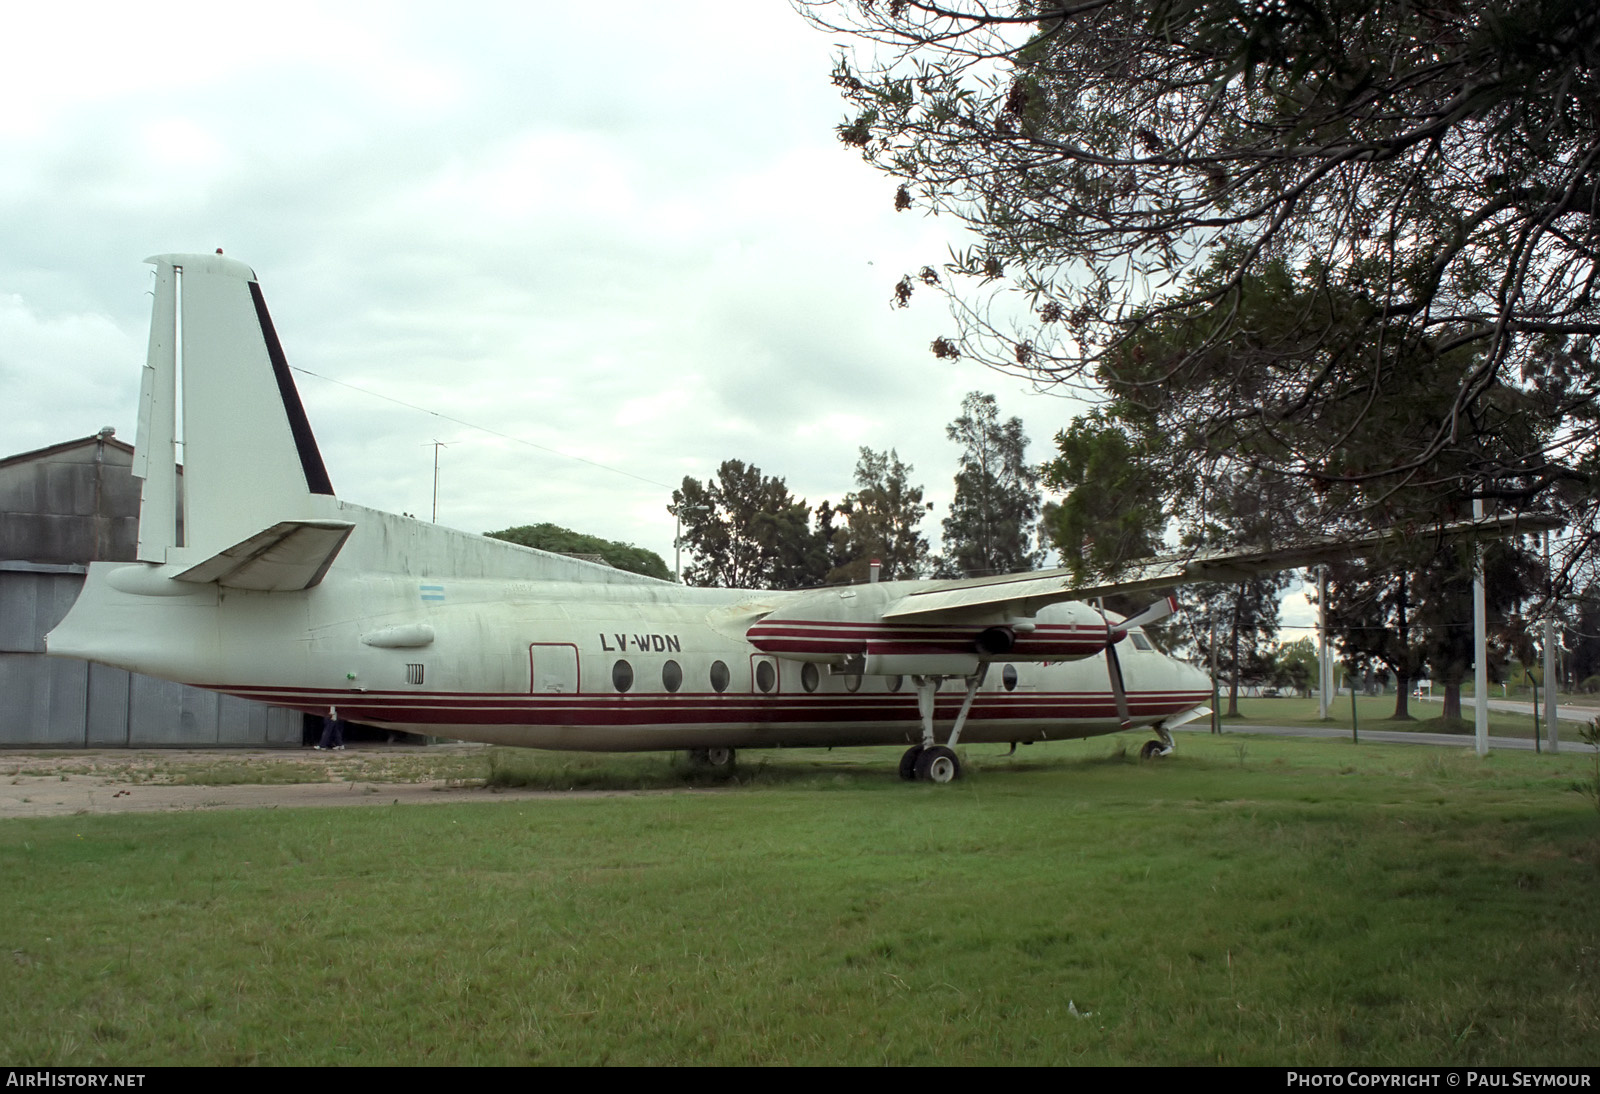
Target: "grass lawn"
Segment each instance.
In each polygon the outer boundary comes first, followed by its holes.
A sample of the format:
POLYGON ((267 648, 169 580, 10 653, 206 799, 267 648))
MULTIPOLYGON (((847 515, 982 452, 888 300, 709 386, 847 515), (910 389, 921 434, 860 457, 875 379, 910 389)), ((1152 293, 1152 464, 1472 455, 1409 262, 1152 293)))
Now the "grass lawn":
MULTIPOLYGON (((1224 718, 1224 725, 1234 722, 1261 725, 1352 727, 1351 697, 1347 693, 1330 702, 1328 721, 1319 718, 1319 700, 1314 697, 1240 698, 1240 718, 1224 718)), ((1474 711, 1470 694, 1462 697, 1464 721, 1449 724, 1441 717, 1442 703, 1411 699, 1407 707, 1412 720, 1394 722, 1395 697, 1391 694, 1377 697, 1357 696, 1357 711, 1360 727, 1396 731, 1440 732, 1472 735, 1474 731, 1474 711)), ((1511 713, 1490 709, 1489 714, 1490 735, 1530 739, 1534 736, 1532 715, 1524 713, 1511 713)), ((1583 723, 1562 719, 1558 724, 1562 742, 1576 742, 1583 723)), ((1223 691, 1221 710, 1227 710, 1227 693, 1223 691)), ((1563 706, 1571 706, 1572 699, 1564 696, 1561 701, 1563 706)))
POLYGON ((899 782, 893 750, 745 753, 743 774, 718 790, 690 787, 668 758, 493 753, 502 781, 539 781, 541 765, 592 785, 641 786, 641 771, 677 792, 602 798, 564 797, 458 805, 88 816, 0 822, 1 1059, 12 1065, 359 1064, 1594 1064, 1600 1032, 1600 813, 1571 784, 1594 774, 1593 758, 1498 752, 1487 758, 1422 746, 1183 735, 1176 756, 1147 764, 1134 759, 1143 734, 1077 743, 965 750, 970 776, 945 788, 899 782))

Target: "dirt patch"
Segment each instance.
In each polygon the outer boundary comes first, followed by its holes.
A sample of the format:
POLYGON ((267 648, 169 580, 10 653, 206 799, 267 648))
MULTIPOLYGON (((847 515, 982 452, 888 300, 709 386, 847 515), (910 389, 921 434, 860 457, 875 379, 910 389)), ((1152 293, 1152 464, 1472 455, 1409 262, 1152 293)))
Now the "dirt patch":
POLYGON ((487 788, 471 772, 485 745, 390 746, 386 745, 335 752, 304 750, 119 750, 35 753, 0 753, 0 819, 87 814, 326 806, 403 805, 612 796, 632 791, 556 791, 518 788, 487 788))

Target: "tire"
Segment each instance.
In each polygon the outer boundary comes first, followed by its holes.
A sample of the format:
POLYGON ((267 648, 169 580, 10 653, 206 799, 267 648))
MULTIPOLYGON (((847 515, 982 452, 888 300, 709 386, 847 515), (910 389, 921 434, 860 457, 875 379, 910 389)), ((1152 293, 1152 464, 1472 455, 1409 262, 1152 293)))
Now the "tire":
POLYGON ((736 753, 733 748, 719 748, 691 749, 687 753, 690 766, 696 769, 710 772, 723 773, 732 771, 736 762, 736 753))
POLYGON ((917 778, 917 762, 924 749, 923 745, 917 745, 908 749, 903 755, 899 764, 899 773, 901 780, 912 781, 917 778))
POLYGON ((933 746, 923 750, 916 762, 915 771, 917 780, 938 784, 946 784, 960 777, 961 771, 960 763, 953 750, 943 746, 933 746))
POLYGON ((1159 741, 1152 740, 1145 743, 1140 750, 1140 759, 1146 761, 1160 758, 1166 753, 1163 744, 1159 741))

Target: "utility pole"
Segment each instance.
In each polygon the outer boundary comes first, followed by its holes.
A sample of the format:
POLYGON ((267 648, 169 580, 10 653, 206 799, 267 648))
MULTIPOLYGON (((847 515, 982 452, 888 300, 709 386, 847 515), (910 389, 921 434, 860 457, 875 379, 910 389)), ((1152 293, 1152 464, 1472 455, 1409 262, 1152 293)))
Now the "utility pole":
POLYGON ((702 506, 690 506, 681 504, 670 508, 675 517, 675 534, 674 538, 675 554, 675 563, 674 572, 675 582, 682 583, 681 575, 682 517, 683 512, 696 513, 710 512, 710 507, 702 506))
POLYGON ((1547 610, 1544 622, 1544 639, 1545 733, 1550 753, 1559 752, 1557 720, 1558 709, 1557 692, 1558 675, 1556 666, 1555 625, 1556 604, 1553 581, 1550 569, 1550 533, 1547 529, 1543 534, 1543 547, 1547 584, 1547 610))
MULTIPOLYGON (((439 479, 439 450, 453 442, 440 442, 435 439, 431 444, 434 450, 433 473, 432 522, 437 524, 438 491, 439 479)), ((422 447, 429 447, 427 443, 422 447)))
MULTIPOLYGON (((1484 552, 1481 542, 1475 546, 1475 560, 1473 594, 1475 665, 1475 750, 1480 757, 1488 754, 1488 686, 1486 636, 1486 597, 1484 583, 1484 552)), ((1473 515, 1475 521, 1483 521, 1483 503, 1481 497, 1474 499, 1473 515)))
POLYGON ((1325 563, 1318 567, 1319 653, 1319 718, 1324 721, 1329 720, 1330 696, 1332 677, 1332 668, 1329 658, 1329 649, 1327 615, 1327 568, 1325 563))

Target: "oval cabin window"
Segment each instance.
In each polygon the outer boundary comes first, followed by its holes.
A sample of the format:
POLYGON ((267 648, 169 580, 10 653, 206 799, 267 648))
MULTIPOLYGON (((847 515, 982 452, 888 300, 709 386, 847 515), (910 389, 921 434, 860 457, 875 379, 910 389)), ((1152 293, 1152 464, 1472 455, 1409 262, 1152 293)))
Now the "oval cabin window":
POLYGON ((1018 673, 1014 665, 1007 664, 1003 670, 1002 675, 1003 685, 1007 691, 1014 691, 1018 683, 1018 673))
POLYGON ((886 690, 892 693, 900 691, 903 683, 903 677, 899 675, 895 675, 886 678, 885 684, 886 690))
POLYGON ((764 693, 771 693, 776 685, 776 672, 771 662, 763 660, 757 664, 756 675, 757 686, 764 693))
POLYGON ((618 660, 613 664, 612 675, 613 684, 618 693, 624 693, 630 690, 634 681, 633 671, 630 663, 625 660, 618 660))
POLYGON ((667 660, 663 666, 662 671, 662 682, 666 691, 670 693, 676 693, 682 685, 683 679, 682 667, 674 660, 667 660))
POLYGON ((820 682, 820 672, 816 664, 807 662, 802 669, 802 683, 806 692, 816 692, 820 682))
POLYGON ((730 673, 726 664, 720 660, 716 660, 710 667, 709 679, 712 687, 716 692, 721 693, 726 691, 730 682, 730 673))

